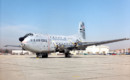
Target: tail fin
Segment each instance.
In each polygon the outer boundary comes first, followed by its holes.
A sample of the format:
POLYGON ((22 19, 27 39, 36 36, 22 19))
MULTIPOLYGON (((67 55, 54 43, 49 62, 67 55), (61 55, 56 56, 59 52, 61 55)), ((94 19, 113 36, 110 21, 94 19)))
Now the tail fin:
POLYGON ((85 31, 85 27, 84 22, 80 22, 79 27, 79 36, 81 40, 85 40, 86 38, 85 31))

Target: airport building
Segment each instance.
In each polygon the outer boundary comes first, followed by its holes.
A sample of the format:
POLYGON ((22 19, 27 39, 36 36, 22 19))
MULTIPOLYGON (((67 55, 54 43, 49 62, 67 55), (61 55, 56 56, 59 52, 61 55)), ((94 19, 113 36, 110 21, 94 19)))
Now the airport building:
POLYGON ((102 45, 98 46, 97 46, 93 45, 95 46, 90 46, 85 49, 87 50, 77 50, 71 51, 72 54, 77 55, 84 55, 87 54, 85 55, 89 54, 92 55, 90 54, 99 55, 107 55, 109 52, 109 47, 107 46, 102 45))
POLYGON ((126 49, 120 49, 112 50, 109 52, 113 53, 120 54, 125 54, 130 53, 130 48, 124 48, 126 49))
POLYGON ((23 50, 12 50, 12 55, 29 55, 34 54, 32 52, 23 50))

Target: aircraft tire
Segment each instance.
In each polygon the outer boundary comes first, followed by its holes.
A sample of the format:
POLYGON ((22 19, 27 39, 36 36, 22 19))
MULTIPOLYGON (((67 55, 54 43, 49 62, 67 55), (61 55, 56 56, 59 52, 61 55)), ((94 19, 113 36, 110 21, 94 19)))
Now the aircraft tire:
POLYGON ((67 58, 71 58, 71 53, 65 53, 65 57, 67 58))
POLYGON ((36 58, 39 58, 40 57, 40 53, 36 53, 36 58))
POLYGON ((42 56, 42 58, 48 58, 48 53, 43 53, 42 56))
POLYGON ((64 53, 65 51, 65 58, 70 58, 71 57, 71 53, 69 53, 69 50, 65 49, 64 53))

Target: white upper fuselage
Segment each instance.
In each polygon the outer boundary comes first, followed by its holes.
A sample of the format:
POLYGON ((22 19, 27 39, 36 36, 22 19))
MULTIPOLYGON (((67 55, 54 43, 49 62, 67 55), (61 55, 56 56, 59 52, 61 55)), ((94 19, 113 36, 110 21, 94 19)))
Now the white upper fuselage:
POLYGON ((66 36, 52 35, 44 34, 46 35, 42 34, 32 34, 34 35, 30 35, 25 38, 22 42, 22 47, 27 50, 38 53, 43 52, 43 53, 46 52, 54 52, 56 48, 57 44, 58 46, 63 45, 68 45, 68 46, 72 45, 77 41, 79 41, 79 38, 76 36, 66 36))

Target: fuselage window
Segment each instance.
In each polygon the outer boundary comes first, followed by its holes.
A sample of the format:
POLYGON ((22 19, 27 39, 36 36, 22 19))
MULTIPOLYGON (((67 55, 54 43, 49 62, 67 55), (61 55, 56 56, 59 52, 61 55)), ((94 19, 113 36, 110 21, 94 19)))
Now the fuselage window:
POLYGON ((41 42, 47 42, 47 40, 45 39, 41 39, 41 42))
POLYGON ((35 42, 35 39, 32 40, 35 42))
POLYGON ((36 39, 36 42, 40 42, 40 39, 36 39))

